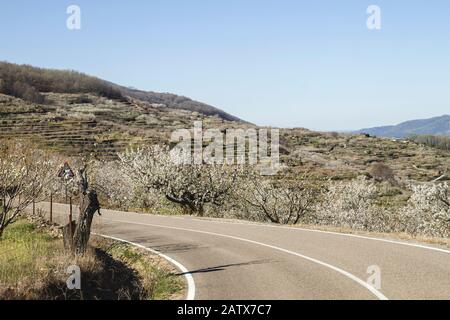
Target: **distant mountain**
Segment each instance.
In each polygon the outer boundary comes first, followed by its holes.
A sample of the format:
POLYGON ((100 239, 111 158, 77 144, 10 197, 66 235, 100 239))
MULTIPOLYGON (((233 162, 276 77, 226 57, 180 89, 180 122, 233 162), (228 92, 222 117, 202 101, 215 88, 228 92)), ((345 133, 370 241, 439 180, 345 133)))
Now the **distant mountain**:
POLYGON ((399 138, 403 138, 415 135, 433 135, 450 136, 450 115, 442 115, 444 116, 435 117, 428 119, 413 120, 404 122, 397 125, 376 127, 357 130, 356 133, 363 133, 372 135, 377 136, 399 138))
POLYGON ((58 93, 69 93, 73 94, 90 93, 116 100, 128 101, 130 98, 148 103, 151 105, 195 112, 208 116, 217 116, 224 120, 241 122, 242 120, 219 109, 201 102, 195 101, 186 97, 168 93, 148 92, 122 86, 94 77, 76 71, 66 70, 57 70, 40 68, 27 65, 21 65, 5 62, 0 62, 0 93, 23 99, 29 102, 36 103, 45 104, 44 94, 49 92, 58 93))

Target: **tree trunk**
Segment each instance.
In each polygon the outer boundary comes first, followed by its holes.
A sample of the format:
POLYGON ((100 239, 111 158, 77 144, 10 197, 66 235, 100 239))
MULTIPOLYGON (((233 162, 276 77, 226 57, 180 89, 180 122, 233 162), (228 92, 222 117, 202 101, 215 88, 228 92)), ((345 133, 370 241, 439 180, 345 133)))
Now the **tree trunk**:
POLYGON ((91 227, 94 214, 98 211, 100 215, 100 206, 98 200, 97 193, 93 190, 88 190, 85 194, 81 194, 80 201, 80 212, 73 239, 74 249, 76 254, 84 254, 86 251, 88 243, 90 237, 91 227))
POLYGON ((88 247, 88 242, 90 237, 92 221, 94 215, 97 210, 100 216, 100 206, 96 191, 89 188, 85 167, 84 169, 79 170, 79 178, 80 200, 78 221, 77 221, 75 230, 73 234, 73 245, 72 249, 75 254, 81 255, 85 253, 88 247))
POLYGON ((0 212, 0 239, 2 238, 3 232, 5 228, 4 222, 4 218, 5 220, 6 218, 3 212, 0 212))
POLYGON ((204 216, 204 207, 202 206, 198 206, 196 209, 197 216, 202 217, 204 216))

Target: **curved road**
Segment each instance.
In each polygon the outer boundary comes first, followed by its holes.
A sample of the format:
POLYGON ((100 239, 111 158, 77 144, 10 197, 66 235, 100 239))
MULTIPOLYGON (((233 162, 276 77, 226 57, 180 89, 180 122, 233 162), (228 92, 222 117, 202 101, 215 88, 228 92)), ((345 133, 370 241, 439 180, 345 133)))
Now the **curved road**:
MULTIPOLYGON (((381 239, 286 227, 216 219, 202 219, 190 217, 148 215, 107 210, 102 210, 102 216, 94 216, 94 232, 126 240, 155 250, 178 261, 188 269, 195 282, 195 299, 450 299, 450 250, 435 247, 381 239), (379 289, 373 287, 374 281, 366 281, 378 267, 380 272, 381 285, 379 289)), ((54 221, 66 221, 68 209, 65 205, 54 204, 54 221)), ((42 203, 37 206, 48 210, 48 204, 42 203)))

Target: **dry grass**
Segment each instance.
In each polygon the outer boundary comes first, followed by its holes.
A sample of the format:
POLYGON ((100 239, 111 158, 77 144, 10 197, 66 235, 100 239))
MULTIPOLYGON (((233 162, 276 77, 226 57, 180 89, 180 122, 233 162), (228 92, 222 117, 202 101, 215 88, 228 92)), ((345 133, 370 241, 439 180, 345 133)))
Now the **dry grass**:
POLYGON ((93 245, 87 254, 81 257, 75 257, 64 251, 61 239, 52 236, 45 230, 36 228, 35 224, 22 220, 9 227, 0 241, 0 299, 57 300, 76 299, 92 300, 155 299, 175 299, 183 297, 184 282, 181 277, 176 275, 173 268, 157 258, 133 248, 113 241, 93 241, 93 245), (69 290, 65 282, 69 276, 66 272, 68 267, 76 264, 81 270, 81 290, 69 290))
POLYGON ((183 299, 185 295, 185 286, 184 279, 179 276, 179 271, 171 264, 156 254, 151 254, 144 250, 127 244, 99 237, 94 237, 93 242, 95 245, 102 248, 115 259, 121 261, 126 265, 136 271, 140 276, 141 285, 144 289, 142 293, 142 298, 150 300, 174 300, 183 299))

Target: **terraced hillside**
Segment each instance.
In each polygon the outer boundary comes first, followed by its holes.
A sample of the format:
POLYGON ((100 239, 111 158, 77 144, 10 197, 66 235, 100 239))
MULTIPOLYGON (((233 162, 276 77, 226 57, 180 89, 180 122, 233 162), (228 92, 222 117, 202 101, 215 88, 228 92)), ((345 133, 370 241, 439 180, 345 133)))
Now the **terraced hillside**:
MULTIPOLYGON (((167 143, 173 130, 180 128, 192 128, 194 121, 202 121, 204 127, 224 129, 249 126, 245 123, 224 120, 217 116, 207 116, 194 111, 173 109, 129 98, 127 101, 110 99, 93 94, 78 94, 44 93, 47 104, 33 104, 17 98, 0 94, 0 139, 16 138, 28 138, 39 144, 68 156, 91 155, 105 159, 115 159, 117 151, 122 151, 130 145, 167 143)), ((390 167, 397 179, 404 180, 429 181, 450 172, 450 152, 429 147, 409 141, 370 137, 358 134, 336 134, 315 132, 305 129, 282 129, 280 138, 281 160, 288 168, 287 172, 294 174, 299 171, 306 171, 324 179, 347 179, 363 174, 370 174, 373 164, 382 163, 390 167)), ((450 179, 447 175, 441 179, 450 179)))
POLYGON ((131 145, 146 143, 151 144, 167 142, 172 131, 178 128, 191 128, 194 121, 202 121, 206 125, 222 128, 228 121, 216 117, 206 116, 196 112, 156 106, 143 102, 130 99, 130 101, 114 100, 92 94, 76 94, 44 93, 47 104, 33 104, 17 98, 0 94, 0 139, 19 138, 27 138, 41 145, 69 156, 76 156, 82 154, 92 154, 100 158, 114 158, 117 152, 123 150, 131 145))

